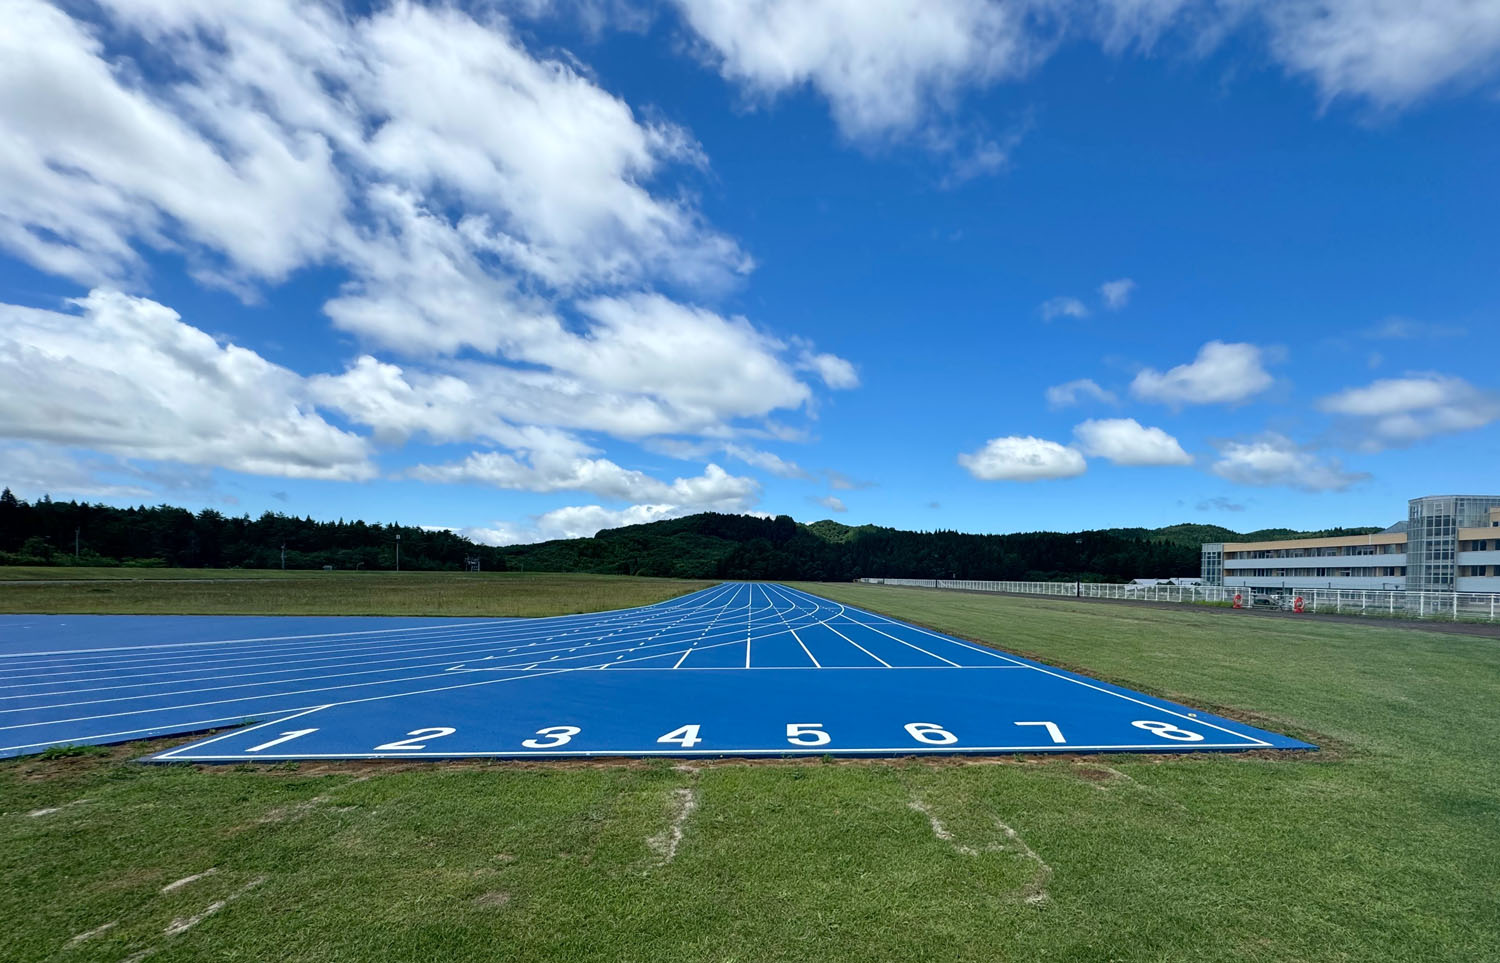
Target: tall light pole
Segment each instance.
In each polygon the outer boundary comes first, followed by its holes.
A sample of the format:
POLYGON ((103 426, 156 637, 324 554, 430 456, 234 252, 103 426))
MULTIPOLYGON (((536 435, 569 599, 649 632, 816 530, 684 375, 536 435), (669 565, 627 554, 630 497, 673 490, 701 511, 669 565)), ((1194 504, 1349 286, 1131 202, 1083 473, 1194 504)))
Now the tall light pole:
POLYGON ((400 546, 401 536, 399 532, 395 535, 396 548, 395 552, 396 566, 396 571, 400 572, 400 546))
POLYGON ((282 542, 280 550, 280 557, 281 569, 285 571, 285 553, 286 549, 285 542, 282 542))

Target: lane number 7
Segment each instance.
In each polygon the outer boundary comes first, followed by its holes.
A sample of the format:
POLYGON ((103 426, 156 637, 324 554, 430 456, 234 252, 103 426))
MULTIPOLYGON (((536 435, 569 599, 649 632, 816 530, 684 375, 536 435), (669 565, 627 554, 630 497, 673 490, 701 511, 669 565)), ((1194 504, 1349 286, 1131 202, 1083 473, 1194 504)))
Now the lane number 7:
POLYGON ((1055 723, 1048 721, 1018 721, 1013 724, 1017 726, 1037 726, 1044 727, 1050 736, 1053 743, 1065 745, 1066 741, 1059 728, 1055 723))

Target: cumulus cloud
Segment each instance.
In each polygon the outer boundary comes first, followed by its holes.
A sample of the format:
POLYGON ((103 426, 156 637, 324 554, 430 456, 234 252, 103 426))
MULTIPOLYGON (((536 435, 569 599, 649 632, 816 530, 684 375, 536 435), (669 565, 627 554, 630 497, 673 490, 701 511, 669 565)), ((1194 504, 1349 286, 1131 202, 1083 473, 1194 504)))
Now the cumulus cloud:
POLYGON ((812 503, 820 506, 836 513, 843 513, 847 511, 847 507, 841 498, 831 495, 818 497, 809 495, 808 500, 812 503))
POLYGON ((1083 474, 1086 469, 1085 459, 1079 451, 1055 442, 1030 436, 1009 436, 992 439, 976 452, 959 454, 958 461, 976 479, 987 481, 1031 481, 1072 477, 1083 474))
POLYGON ((1219 446, 1219 458, 1211 467, 1212 472, 1222 478, 1236 483, 1257 486, 1284 486, 1312 492, 1342 491, 1370 477, 1366 474, 1346 471, 1336 459, 1322 458, 1279 434, 1267 433, 1259 438, 1248 441, 1228 441, 1219 446))
POLYGON ((1101 387, 1091 379, 1075 380, 1046 388, 1045 395, 1048 405, 1053 408, 1061 408, 1073 406, 1089 401, 1095 401, 1113 405, 1119 400, 1113 393, 1101 387))
POLYGON ((80 446, 125 456, 221 467, 253 474, 303 478, 358 480, 375 475, 367 439, 329 424, 317 411, 299 375, 233 343, 222 343, 183 321, 176 312, 154 301, 100 289, 71 303, 80 310, 75 315, 0 304, 0 436, 80 446))
POLYGON ((4 477, 0 481, 0 486, 11 488, 17 497, 27 499, 48 495, 56 497, 147 498, 154 494, 153 489, 140 485, 140 479, 130 476, 142 474, 122 462, 109 460, 90 453, 75 452, 52 445, 30 443, 0 444, 0 462, 4 467, 4 477))
POLYGON ((1409 444, 1432 436, 1475 429, 1500 419, 1500 395, 1478 389, 1461 378, 1434 374, 1424 374, 1376 381, 1367 386, 1348 389, 1319 400, 1321 410, 1349 418, 1359 448, 1374 450, 1390 445, 1409 444))
POLYGON ((1402 108, 1445 87, 1465 87, 1494 77, 1500 52, 1500 7, 1485 0, 1424 0, 1418 3, 1389 0, 1285 0, 1266 4, 1263 14, 1272 32, 1271 51, 1291 71, 1311 76, 1326 100, 1344 96, 1360 97, 1382 107, 1402 108))
POLYGON ((1080 449, 1087 455, 1105 458, 1117 464, 1139 466, 1185 465, 1193 463, 1192 457, 1184 451, 1177 439, 1159 428, 1143 426, 1132 418, 1089 420, 1077 425, 1074 430, 1080 449))
POLYGON ((1050 321, 1060 317, 1068 317, 1078 319, 1087 318, 1090 310, 1079 299, 1069 296, 1059 296, 1047 300, 1039 306, 1039 311, 1044 320, 1050 321))
POLYGON ((998 0, 884 0, 879 4, 830 0, 674 0, 721 74, 762 99, 806 87, 825 98, 840 129, 848 136, 867 140, 917 132, 955 113, 963 92, 1027 77, 1068 39, 1090 39, 1115 56, 1153 54, 1169 34, 1178 40, 1176 48, 1204 56, 1234 32, 1267 40, 1266 54, 1289 73, 1310 79, 1326 102, 1344 96, 1389 108, 1403 107, 1445 89, 1462 89, 1494 78, 1500 58, 1500 10, 1483 0, 1267 0, 1254 4, 1190 0, 1104 0, 1098 3, 1005 3, 998 0))
POLYGON ((1130 277, 1101 283, 1099 290, 1100 295, 1106 307, 1110 310, 1119 310, 1127 305, 1136 283, 1130 277))
POLYGON ((598 505, 568 506, 537 515, 525 522, 498 522, 491 525, 460 528, 458 533, 478 543, 498 546, 532 543, 551 540, 592 537, 601 530, 651 522, 691 514, 693 510, 671 505, 647 505, 631 505, 622 509, 609 509, 598 505))
POLYGON ((800 367, 815 372, 828 387, 835 389, 850 389, 860 385, 857 371, 852 363, 833 354, 804 351, 801 358, 800 367))
POLYGON ((677 0, 684 18, 702 39, 723 75, 762 96, 771 96, 803 86, 812 87, 827 100, 842 131, 850 137, 867 138, 919 127, 933 105, 952 97, 961 88, 1024 73, 1036 57, 1023 28, 1024 12, 1011 6, 977 0, 890 0, 877 4, 825 0, 677 0))
POLYGON ((10 145, 0 153, 0 245, 44 270, 89 282, 140 283, 146 271, 143 250, 180 252, 196 276, 249 297, 300 268, 328 266, 347 278, 323 307, 334 326, 357 337, 365 352, 348 370, 303 384, 308 396, 394 444, 415 436, 517 447, 537 433, 599 432, 631 440, 669 431, 729 436, 732 422, 800 408, 813 398, 806 371, 833 389, 858 385, 854 365, 801 339, 786 343, 749 322, 651 293, 658 283, 709 298, 753 267, 737 244, 707 223, 683 183, 708 162, 689 132, 664 120, 643 118, 570 59, 532 55, 493 6, 476 12, 403 2, 348 16, 325 4, 275 0, 252 4, 103 3, 67 13, 39 0, 14 0, 0 32, 0 101, 10 145))
POLYGON ((410 470, 411 477, 430 482, 483 484, 499 488, 536 492, 580 491, 621 501, 663 503, 700 510, 736 510, 752 506, 760 494, 760 485, 752 478, 731 475, 718 465, 709 464, 702 475, 665 482, 602 458, 559 457, 547 452, 533 451, 522 457, 507 453, 489 451, 472 453, 462 461, 439 465, 420 465, 410 470))
POLYGON ((1268 388, 1273 378, 1264 368, 1262 350, 1252 344, 1212 341, 1202 346, 1193 362, 1174 367, 1164 373, 1147 367, 1138 373, 1130 386, 1131 393, 1139 399, 1177 405, 1242 402, 1268 388))

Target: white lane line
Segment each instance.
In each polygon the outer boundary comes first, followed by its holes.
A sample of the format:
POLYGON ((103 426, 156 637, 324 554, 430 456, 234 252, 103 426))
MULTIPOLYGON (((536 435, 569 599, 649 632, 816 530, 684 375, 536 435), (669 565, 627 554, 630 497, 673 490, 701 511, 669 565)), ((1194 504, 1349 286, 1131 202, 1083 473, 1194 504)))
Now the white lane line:
POLYGON ((881 630, 873 626, 863 623, 851 618, 846 613, 845 617, 853 624, 859 625, 925 654, 946 663, 950 666, 957 668, 962 667, 960 664, 945 658, 881 630))
MULTIPOLYGON (((472 641, 473 647, 496 646, 509 642, 520 643, 548 632, 557 633, 555 628, 515 623, 528 621, 511 619, 500 622, 467 624, 462 632, 424 639, 389 639, 389 644, 370 644, 371 639, 348 645, 335 642, 313 645, 300 644, 286 647, 290 653, 281 652, 282 646, 253 646, 239 651, 207 658, 183 659, 171 656, 166 659, 130 658, 47 667, 33 666, 53 670, 24 675, 7 672, 11 680, 25 680, 20 685, 0 687, 11 688, 94 681, 87 679, 44 681, 51 677, 96 674, 103 678, 116 678, 121 669, 151 669, 154 673, 175 665, 198 667, 187 671, 210 671, 222 667, 236 667, 231 664, 270 657, 274 661, 257 663, 264 665, 285 664, 288 654, 300 655, 307 662, 317 661, 317 657, 336 652, 364 655, 377 654, 393 650, 406 651, 472 641)), ((676 609, 640 616, 640 612, 632 610, 638 628, 675 613, 676 609)), ((346 632, 326 635, 329 639, 353 641, 346 632)), ((610 623, 600 621, 595 627, 603 627, 610 623)), ((402 630, 383 630, 376 635, 402 630)))
MULTIPOLYGON (((1200 751, 1204 749, 1244 750, 1255 747, 1242 743, 1149 744, 945 746, 918 744, 896 747, 838 748, 824 745, 815 750, 787 748, 718 748, 708 751, 696 749, 672 750, 639 747, 580 750, 544 750, 538 751, 494 750, 470 750, 388 753, 303 753, 264 757, 270 759, 362 759, 417 758, 449 759, 475 757, 541 757, 680 756, 741 756, 764 755, 791 756, 845 755, 994 754, 1025 752, 1045 753, 1143 751, 1154 754, 1200 751)), ((181 761, 233 761, 250 758, 239 755, 178 756, 181 761)))
MULTIPOLYGON (((645 615, 648 619, 670 614, 681 609, 704 608, 731 586, 717 585, 679 598, 629 609, 536 618, 500 618, 477 622, 447 622, 432 625, 291 635, 269 636, 221 640, 17 653, 0 653, 2 659, 115 652, 132 653, 156 650, 273 642, 296 643, 282 646, 258 644, 255 651, 267 654, 283 650, 301 653, 328 648, 330 643, 308 643, 314 639, 351 639, 374 635, 392 636, 403 633, 452 631, 493 632, 492 639, 503 640, 511 632, 525 635, 545 631, 558 632, 557 621, 567 621, 575 625, 572 631, 609 624, 645 615), (576 625, 579 620, 592 620, 581 626, 576 625)), ((122 655, 112 659, 70 660, 30 666, 2 663, 8 671, 33 668, 71 668, 67 671, 101 671, 82 668, 91 665, 109 667, 124 664, 149 664, 143 660, 122 655)))
POLYGON ((825 627, 832 631, 886 668, 892 668, 891 664, 882 659, 852 640, 846 635, 840 631, 830 623, 824 623, 825 627))
MULTIPOLYGON (((783 624, 787 624, 792 635, 809 659, 815 668, 823 668, 800 638, 795 629, 790 626, 786 621, 785 617, 782 616, 783 624)), ((778 595, 782 594, 780 586, 775 586, 778 595)), ((792 601, 794 609, 796 605, 795 598, 792 601)))
MULTIPOLYGON (((1203 720, 1198 716, 1193 716, 1162 706, 1107 689, 1079 678, 1072 677, 1032 663, 996 654, 1000 658, 1006 658, 1020 666, 1118 698, 1204 726, 1253 742, 1257 745, 1269 747, 1270 743, 1253 736, 1203 720)), ((952 638, 865 610, 856 609, 855 611, 946 641, 979 651, 984 650, 952 638)))
POLYGON ((155 759, 172 758, 191 746, 198 748, 215 743, 232 736, 243 735, 271 726, 276 726, 307 715, 332 707, 332 703, 303 710, 289 715, 257 724, 244 728, 238 728, 220 735, 212 737, 206 740, 188 743, 149 758, 155 759))

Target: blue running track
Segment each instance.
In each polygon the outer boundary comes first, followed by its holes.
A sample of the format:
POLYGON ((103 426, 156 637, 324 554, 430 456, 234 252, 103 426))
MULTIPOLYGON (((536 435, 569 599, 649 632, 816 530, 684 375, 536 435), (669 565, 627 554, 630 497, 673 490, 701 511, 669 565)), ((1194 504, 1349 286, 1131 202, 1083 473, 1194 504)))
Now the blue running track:
POLYGON ((0 756, 26 755, 56 744, 105 743, 239 726, 152 757, 155 761, 239 761, 325 758, 972 753, 1309 749, 1306 743, 773 584, 727 583, 667 602, 636 609, 542 619, 449 619, 0 616, 0 756))

